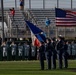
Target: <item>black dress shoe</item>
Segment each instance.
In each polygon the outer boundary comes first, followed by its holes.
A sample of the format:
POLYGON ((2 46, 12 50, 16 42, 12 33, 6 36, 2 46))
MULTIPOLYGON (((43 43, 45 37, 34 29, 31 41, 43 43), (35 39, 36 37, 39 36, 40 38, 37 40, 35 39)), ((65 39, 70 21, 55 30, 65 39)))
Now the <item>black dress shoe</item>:
POLYGON ((53 68, 51 69, 55 69, 57 68, 53 68))
POLYGON ((45 69, 40 69, 43 70, 45 69))
POLYGON ((62 67, 59 67, 59 69, 62 69, 62 67))
POLYGON ((64 67, 66 69, 69 67, 64 67))

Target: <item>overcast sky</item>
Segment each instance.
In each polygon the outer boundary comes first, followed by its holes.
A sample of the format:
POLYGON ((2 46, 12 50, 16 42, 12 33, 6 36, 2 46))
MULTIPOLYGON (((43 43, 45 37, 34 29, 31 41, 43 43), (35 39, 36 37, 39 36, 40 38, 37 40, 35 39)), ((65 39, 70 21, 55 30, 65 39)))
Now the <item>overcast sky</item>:
MULTIPOLYGON (((43 0, 31 0, 31 8, 42 8, 43 6, 43 0)), ((71 6, 71 0, 59 0, 59 7, 64 8, 70 8, 71 6)), ((57 6, 57 0, 45 0, 46 5, 44 6, 47 8, 53 8, 57 6)), ((4 7, 10 7, 8 8, 12 7, 15 7, 15 0, 4 0, 4 7)), ((25 0, 25 7, 28 8, 29 8, 29 0, 25 0)), ((73 0, 73 8, 76 8, 76 0, 73 0)), ((21 0, 16 0, 17 2, 17 7, 19 7, 19 1, 21 0)), ((2 0, 0 0, 0 1, 1 1, 2 0)))

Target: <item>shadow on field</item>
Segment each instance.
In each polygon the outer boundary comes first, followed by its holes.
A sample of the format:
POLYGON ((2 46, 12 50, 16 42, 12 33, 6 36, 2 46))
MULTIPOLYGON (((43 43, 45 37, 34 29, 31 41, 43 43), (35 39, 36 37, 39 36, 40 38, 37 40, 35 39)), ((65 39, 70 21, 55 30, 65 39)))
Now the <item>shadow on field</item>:
MULTIPOLYGON (((56 70, 60 71, 58 70, 64 70, 72 72, 76 72, 76 68, 68 68, 66 69, 57 69, 53 70, 55 69, 47 70, 46 69, 43 71, 58 71, 56 70)), ((43 70, 37 69, 16 69, 16 71, 41 71, 43 70)))
POLYGON ((76 72, 76 68, 65 68, 67 69, 64 68, 62 69, 56 69, 59 70, 64 70, 72 72, 76 72))
POLYGON ((68 71, 75 72, 76 72, 76 68, 68 68, 68 71))

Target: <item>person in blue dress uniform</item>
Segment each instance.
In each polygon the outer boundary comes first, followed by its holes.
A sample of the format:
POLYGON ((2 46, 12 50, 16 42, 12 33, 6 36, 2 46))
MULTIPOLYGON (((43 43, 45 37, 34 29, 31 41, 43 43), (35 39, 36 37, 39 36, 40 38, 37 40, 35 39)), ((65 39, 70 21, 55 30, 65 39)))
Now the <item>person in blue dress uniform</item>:
POLYGON ((51 45, 52 57, 51 56, 52 68, 55 69, 56 69, 56 59, 57 53, 55 49, 55 44, 56 46, 55 39, 53 38, 51 38, 51 45))
POLYGON ((51 47, 51 41, 48 37, 46 40, 46 41, 45 54, 47 65, 47 69, 50 70, 51 68, 51 58, 52 54, 51 47))
POLYGON ((67 53, 68 47, 68 41, 65 41, 64 46, 63 56, 63 60, 64 64, 63 63, 64 68, 68 68, 68 51, 67 53))
POLYGON ((41 42, 41 46, 39 48, 39 58, 40 62, 41 70, 44 70, 44 53, 45 49, 44 42, 41 42))
POLYGON ((58 36, 58 40, 56 46, 57 54, 59 66, 60 69, 62 69, 62 63, 63 65, 62 60, 62 56, 64 48, 64 39, 63 41, 62 36, 58 36))

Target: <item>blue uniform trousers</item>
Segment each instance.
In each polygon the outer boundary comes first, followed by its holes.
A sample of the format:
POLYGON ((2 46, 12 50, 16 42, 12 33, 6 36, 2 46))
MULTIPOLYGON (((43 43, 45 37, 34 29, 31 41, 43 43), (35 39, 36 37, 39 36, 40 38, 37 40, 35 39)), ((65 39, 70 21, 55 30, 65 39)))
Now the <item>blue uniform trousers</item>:
POLYGON ((45 54, 47 65, 47 69, 51 69, 51 51, 46 51, 45 54))
POLYGON ((68 67, 68 63, 67 56, 68 58, 67 53, 68 52, 64 52, 63 55, 63 63, 64 61, 63 65, 64 63, 64 68, 67 68, 68 67))
POLYGON ((56 53, 52 53, 52 58, 51 56, 52 60, 51 59, 52 62, 52 68, 55 69, 56 67, 56 53))
POLYGON ((59 54, 57 54, 59 66, 60 69, 62 69, 62 55, 63 51, 62 50, 58 50, 57 53, 59 54))
POLYGON ((40 62, 41 70, 44 70, 44 53, 39 53, 39 58, 40 62))

